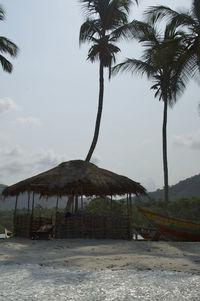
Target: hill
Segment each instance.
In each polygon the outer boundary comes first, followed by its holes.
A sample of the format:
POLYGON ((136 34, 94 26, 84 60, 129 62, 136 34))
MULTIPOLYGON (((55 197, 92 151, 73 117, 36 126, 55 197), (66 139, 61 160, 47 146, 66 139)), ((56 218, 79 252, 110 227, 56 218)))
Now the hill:
MULTIPOLYGON (((5 199, 2 198, 2 192, 6 185, 0 184, 0 209, 5 210, 13 210, 15 206, 15 202, 16 198, 14 197, 8 197, 5 199)), ((39 195, 35 195, 35 205, 36 207, 38 203, 39 204, 44 208, 52 208, 56 206, 56 204, 57 198, 55 197, 48 198, 48 200, 45 198, 39 198, 39 195)), ((26 193, 22 194, 20 194, 18 200, 18 209, 20 209, 27 208, 28 204, 28 194, 26 193)), ((67 195, 66 197, 60 198, 58 204, 59 208, 64 208, 66 207, 67 199, 67 195)), ((88 202, 89 201, 85 198, 83 198, 83 204, 87 204, 88 202)), ((81 202, 79 199, 79 207, 81 203, 81 202)))
MULTIPOLYGON (((199 174, 186 179, 181 181, 176 184, 169 187, 169 195, 170 201, 179 200, 177 199, 185 198, 190 199, 200 197, 200 174, 199 174)), ((149 197, 152 199, 159 200, 163 200, 164 198, 164 191, 163 189, 159 189, 157 190, 149 193, 149 197)), ((147 200, 147 198, 145 197, 141 197, 141 200, 147 200)))

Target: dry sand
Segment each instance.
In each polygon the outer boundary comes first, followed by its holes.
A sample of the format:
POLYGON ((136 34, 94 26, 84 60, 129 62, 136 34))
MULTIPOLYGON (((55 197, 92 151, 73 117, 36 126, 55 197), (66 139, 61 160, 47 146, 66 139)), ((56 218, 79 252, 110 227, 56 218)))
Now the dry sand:
POLYGON ((37 264, 47 266, 59 267, 74 270, 94 270, 111 269, 113 270, 126 269, 149 270, 147 269, 174 271, 200 274, 200 242, 162 242, 140 241, 106 240, 72 239, 45 241, 13 238, 14 239, 0 239, 0 264, 37 264))

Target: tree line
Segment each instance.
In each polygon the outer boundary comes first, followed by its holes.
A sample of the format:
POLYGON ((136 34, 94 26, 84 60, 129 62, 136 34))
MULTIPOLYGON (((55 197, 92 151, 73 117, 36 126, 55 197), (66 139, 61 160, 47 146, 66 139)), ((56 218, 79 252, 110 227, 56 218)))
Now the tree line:
MULTIPOLYGON (((137 209, 137 206, 148 210, 154 212, 162 214, 166 214, 171 217, 187 220, 194 222, 199 223, 200 219, 200 198, 188 199, 183 198, 178 200, 168 203, 167 208, 163 200, 150 200, 147 202, 137 202, 132 205, 131 216, 132 226, 151 227, 148 221, 144 217, 137 209)), ((94 198, 83 208, 82 213, 90 215, 103 216, 111 216, 111 214, 116 217, 119 216, 119 218, 123 215, 127 215, 127 211, 126 200, 112 200, 112 207, 111 204, 111 199, 94 198)), ((4 233, 4 229, 6 228, 11 231, 13 230, 13 210, 9 210, 5 211, 0 209, 0 233, 4 233)), ((56 208, 44 208, 38 204, 34 210, 34 215, 52 218, 53 222, 55 221, 56 208)), ((23 209, 17 211, 21 214, 27 213, 27 209, 23 209)), ((58 210, 64 212, 64 209, 60 209, 58 210)))

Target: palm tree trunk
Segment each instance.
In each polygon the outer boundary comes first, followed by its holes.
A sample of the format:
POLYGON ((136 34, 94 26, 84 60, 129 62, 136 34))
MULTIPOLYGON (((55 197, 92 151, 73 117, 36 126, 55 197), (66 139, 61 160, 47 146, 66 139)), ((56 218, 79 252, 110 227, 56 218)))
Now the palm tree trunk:
POLYGON ((104 67, 101 61, 100 60, 99 78, 99 99, 97 115, 96 120, 95 129, 93 138, 92 143, 90 147, 89 151, 85 160, 89 162, 91 158, 97 143, 98 138, 99 134, 100 125, 102 113, 103 105, 104 84, 104 77, 103 75, 104 67))
POLYGON ((164 178, 164 198, 165 204, 166 206, 169 200, 168 187, 168 170, 167 153, 167 113, 168 105, 167 98, 164 98, 164 104, 163 121, 162 135, 163 143, 163 160, 164 178))

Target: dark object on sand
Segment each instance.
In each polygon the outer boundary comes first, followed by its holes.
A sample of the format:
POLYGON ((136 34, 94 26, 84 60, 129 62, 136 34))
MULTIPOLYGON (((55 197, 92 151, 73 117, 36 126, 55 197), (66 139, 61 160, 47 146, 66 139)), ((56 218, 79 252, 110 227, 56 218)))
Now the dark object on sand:
POLYGON ((65 214, 65 218, 68 218, 72 216, 71 212, 66 212, 65 214))

